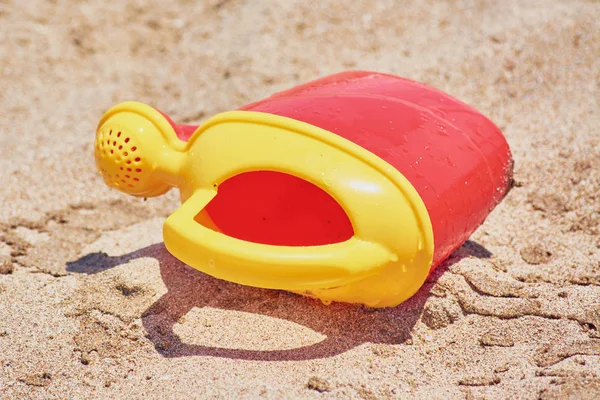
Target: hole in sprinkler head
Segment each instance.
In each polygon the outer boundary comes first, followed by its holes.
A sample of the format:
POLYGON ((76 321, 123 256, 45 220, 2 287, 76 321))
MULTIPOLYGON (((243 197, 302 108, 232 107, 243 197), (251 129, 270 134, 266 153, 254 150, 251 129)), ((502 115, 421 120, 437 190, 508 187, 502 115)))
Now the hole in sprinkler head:
POLYGON ((124 143, 128 143, 130 140, 130 138, 126 138, 124 141, 124 143))

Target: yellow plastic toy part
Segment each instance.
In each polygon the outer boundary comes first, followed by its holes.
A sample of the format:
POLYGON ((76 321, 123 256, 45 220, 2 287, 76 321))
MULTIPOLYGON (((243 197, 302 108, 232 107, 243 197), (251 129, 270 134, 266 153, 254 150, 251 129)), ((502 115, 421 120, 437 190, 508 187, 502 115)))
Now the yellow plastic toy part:
POLYGON ((182 205, 165 221, 163 232, 166 247, 175 256, 192 267, 215 277, 250 286, 286 290, 321 299, 325 304, 334 301, 366 304, 371 307, 395 306, 412 296, 422 285, 428 275, 433 255, 433 233, 426 208, 413 186, 392 166, 356 144, 320 128, 288 118, 257 112, 235 111, 222 113, 208 120, 196 130, 188 142, 180 141, 168 121, 155 109, 137 102, 125 102, 110 109, 99 123, 95 150, 97 165, 107 184, 135 196, 156 196, 175 186, 180 189, 182 205), (295 247, 268 245, 248 242, 224 235, 202 210, 216 196, 219 184, 240 173, 261 170, 278 171, 299 177, 327 191, 346 211, 354 230, 354 237, 344 242, 319 246, 295 247), (202 224, 194 219, 199 213, 202 224))

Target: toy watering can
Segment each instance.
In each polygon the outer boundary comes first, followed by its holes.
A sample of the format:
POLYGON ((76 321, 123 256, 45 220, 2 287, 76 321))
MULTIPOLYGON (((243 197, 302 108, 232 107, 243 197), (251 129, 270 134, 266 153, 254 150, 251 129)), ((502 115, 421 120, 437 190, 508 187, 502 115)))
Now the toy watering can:
POLYGON ((165 245, 171 254, 192 267, 217 278, 251 286, 285 290, 320 299, 327 304, 334 301, 364 304, 371 307, 393 307, 415 294, 435 267, 461 246, 509 191, 513 166, 510 149, 501 131, 478 111, 437 89, 392 75, 363 71, 350 71, 318 79, 238 109, 216 115, 199 126, 178 125, 160 111, 138 102, 124 102, 108 110, 98 124, 94 157, 106 184, 134 196, 155 197, 175 187, 179 189, 182 205, 167 218, 163 231, 165 245))

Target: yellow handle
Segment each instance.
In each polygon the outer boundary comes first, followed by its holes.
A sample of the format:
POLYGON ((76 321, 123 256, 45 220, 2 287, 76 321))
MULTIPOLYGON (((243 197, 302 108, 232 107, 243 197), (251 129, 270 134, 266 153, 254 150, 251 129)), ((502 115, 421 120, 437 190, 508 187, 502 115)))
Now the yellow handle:
POLYGON ((413 295, 426 279, 433 255, 433 232, 426 207, 411 183, 389 164, 360 146, 321 128, 285 117, 259 112, 233 111, 219 114, 201 125, 187 142, 180 141, 169 121, 155 109, 141 103, 127 102, 109 109, 99 124, 95 149, 97 164, 107 183, 135 196, 155 196, 173 187, 179 188, 183 204, 165 222, 163 235, 166 246, 172 254, 192 267, 218 278, 253 286, 288 290, 329 301, 356 302, 378 307, 395 305, 413 295), (216 195, 219 184, 240 173, 265 170, 277 171, 297 176, 329 193, 344 209, 352 224, 355 236, 345 242, 320 246, 292 247, 252 243, 224 235, 210 220, 205 208, 216 195))
POLYGON ((210 229, 196 222, 194 218, 216 195, 216 191, 199 189, 165 221, 163 233, 166 246, 171 253, 184 262, 215 277, 251 286, 289 290, 306 290, 344 285, 351 283, 377 273, 377 269, 385 265, 396 256, 380 245, 363 241, 355 237, 343 242, 330 245, 303 247, 273 246, 243 241, 210 229))

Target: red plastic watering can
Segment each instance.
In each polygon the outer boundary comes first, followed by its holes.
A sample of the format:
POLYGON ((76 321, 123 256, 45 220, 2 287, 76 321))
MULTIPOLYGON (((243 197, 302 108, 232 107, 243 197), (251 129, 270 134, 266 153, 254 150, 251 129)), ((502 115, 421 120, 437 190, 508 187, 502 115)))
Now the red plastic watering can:
POLYGON ((171 253, 191 266, 216 277, 248 285, 293 291, 328 302, 339 301, 366 304, 373 307, 395 306, 413 295, 423 284, 428 274, 468 239, 511 188, 513 163, 509 147, 500 130, 478 111, 443 92, 419 83, 387 74, 353 70, 316 80, 235 110, 216 115, 198 127, 178 125, 160 111, 136 102, 121 103, 107 112, 98 125, 95 158, 106 183, 134 196, 154 196, 178 186, 183 204, 165 221, 164 242, 171 253))

